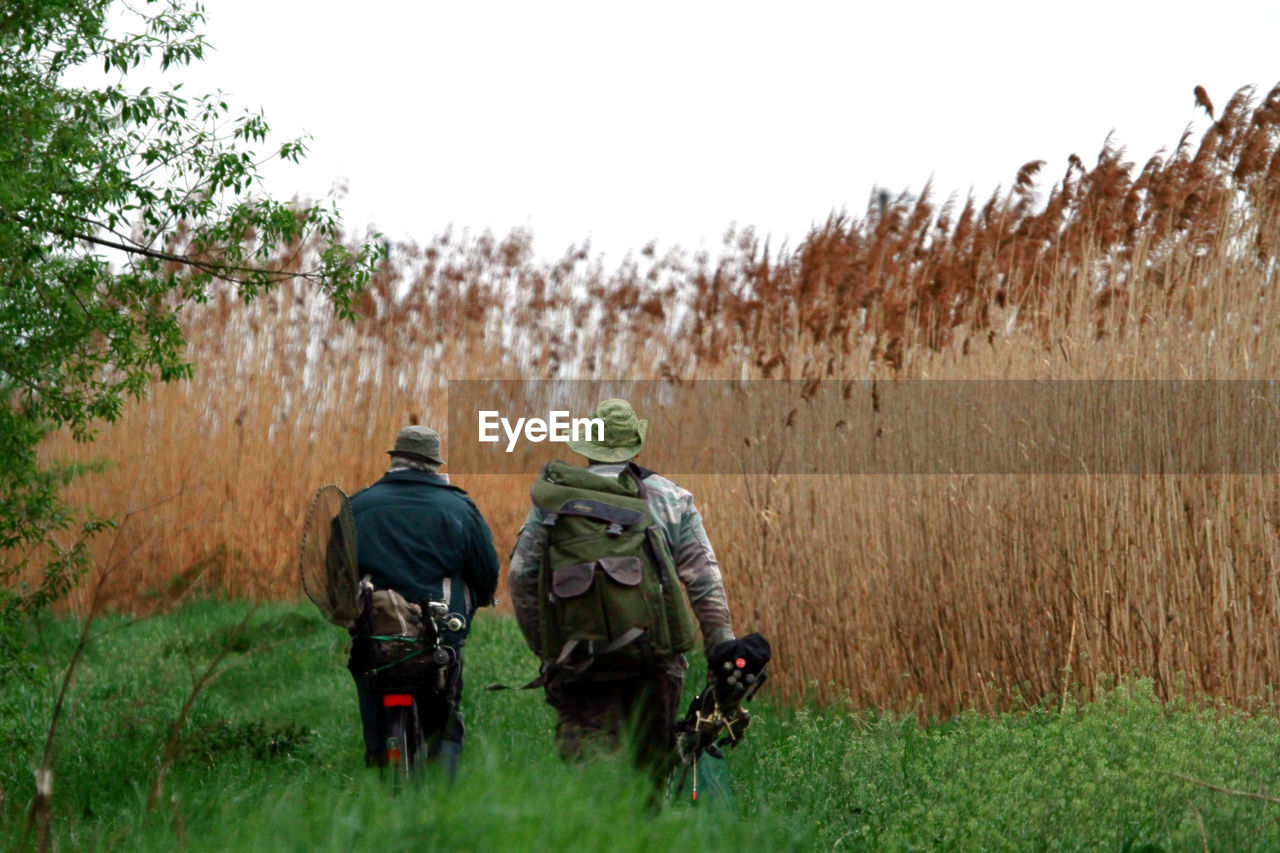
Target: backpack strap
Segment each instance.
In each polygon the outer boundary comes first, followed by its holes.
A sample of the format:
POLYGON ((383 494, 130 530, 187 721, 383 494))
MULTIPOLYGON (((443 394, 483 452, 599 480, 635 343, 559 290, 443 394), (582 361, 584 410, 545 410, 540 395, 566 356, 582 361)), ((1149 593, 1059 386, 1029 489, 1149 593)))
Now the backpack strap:
POLYGON ((597 655, 606 655, 619 650, 630 644, 641 640, 647 637, 647 630, 637 627, 633 627, 607 644, 597 649, 590 641, 586 642, 586 654, 578 663, 567 665, 568 661, 572 658, 574 651, 584 645, 581 640, 571 640, 565 643, 555 661, 554 666, 570 669, 576 674, 580 673, 589 667, 597 655))
MULTIPOLYGON (((589 669, 594 662, 597 655, 609 654, 635 642, 644 642, 647 647, 648 632, 640 628, 632 628, 611 642, 597 649, 589 641, 585 644, 587 650, 585 655, 578 656, 578 660, 573 661, 576 651, 584 646, 581 640, 571 640, 565 643, 555 661, 549 665, 533 680, 516 688, 497 682, 487 685, 487 690, 518 689, 530 689, 544 686, 559 672, 566 671, 579 675, 589 669)), ((646 651, 645 658, 650 664, 646 669, 652 669, 652 655, 646 651)))

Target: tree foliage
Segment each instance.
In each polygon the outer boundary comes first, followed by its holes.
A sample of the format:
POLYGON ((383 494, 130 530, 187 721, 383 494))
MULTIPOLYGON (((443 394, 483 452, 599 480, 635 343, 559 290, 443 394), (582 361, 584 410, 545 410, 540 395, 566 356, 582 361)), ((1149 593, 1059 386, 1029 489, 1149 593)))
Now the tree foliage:
POLYGON ((84 558, 82 536, 105 523, 91 518, 87 530, 76 528, 58 492, 75 471, 42 464, 36 450, 51 430, 68 428, 79 440, 91 440, 96 423, 116 418, 127 400, 142 397, 150 383, 190 377, 179 313, 183 305, 206 299, 216 287, 232 288, 247 301, 291 276, 308 279, 327 293, 336 311, 346 317, 379 256, 377 239, 359 246, 344 243, 338 213, 332 206, 281 203, 262 194, 259 167, 273 156, 296 162, 306 153, 302 139, 270 147, 268 125, 261 113, 235 112, 221 95, 188 96, 179 81, 181 70, 204 56, 203 8, 180 0, 149 0, 135 7, 108 0, 7 0, 0 8, 0 554, 0 615, 49 600, 65 588, 84 558), (16 590, 16 578, 39 546, 51 546, 53 557, 37 589, 16 590), (285 253, 309 247, 304 261, 280 262, 285 253), (129 85, 140 76, 165 80, 161 87, 129 85), (56 533, 70 530, 74 544, 59 546, 56 533))

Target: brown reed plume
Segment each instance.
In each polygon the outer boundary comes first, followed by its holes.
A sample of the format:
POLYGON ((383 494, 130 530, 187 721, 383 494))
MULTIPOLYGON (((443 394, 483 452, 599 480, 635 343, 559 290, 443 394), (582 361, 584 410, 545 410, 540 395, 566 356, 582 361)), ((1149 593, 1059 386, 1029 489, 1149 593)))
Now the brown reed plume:
POLYGON ((1197 84, 1194 88, 1195 105, 1203 107, 1211 120, 1213 117, 1214 109, 1211 101, 1206 91, 1203 86, 1197 84))

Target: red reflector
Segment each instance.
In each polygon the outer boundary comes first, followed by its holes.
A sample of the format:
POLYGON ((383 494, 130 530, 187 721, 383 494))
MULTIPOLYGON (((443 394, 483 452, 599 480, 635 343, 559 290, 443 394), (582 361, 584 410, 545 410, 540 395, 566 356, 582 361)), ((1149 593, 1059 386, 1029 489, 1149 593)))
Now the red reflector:
POLYGON ((740 657, 735 660, 736 667, 740 669, 745 668, 746 664, 745 658, 740 657))
POLYGON ((383 707, 408 707, 412 705, 413 699, 412 695, 406 694, 385 694, 383 697, 383 707))

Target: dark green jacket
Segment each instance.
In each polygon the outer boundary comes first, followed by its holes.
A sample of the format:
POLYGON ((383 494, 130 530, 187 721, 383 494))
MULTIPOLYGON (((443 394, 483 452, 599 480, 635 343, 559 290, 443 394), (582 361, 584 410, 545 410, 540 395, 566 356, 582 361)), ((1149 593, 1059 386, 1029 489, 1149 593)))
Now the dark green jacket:
MULTIPOLYGON (((449 610, 466 615, 469 627, 477 607, 492 603, 498 575, 498 562, 490 530, 478 509, 464 491, 435 474, 412 470, 388 472, 381 480, 353 495, 350 501, 355 520, 358 574, 371 576, 375 587, 395 589, 412 602, 442 599, 448 587, 449 610)), ((460 646, 466 632, 449 640, 460 646)))

